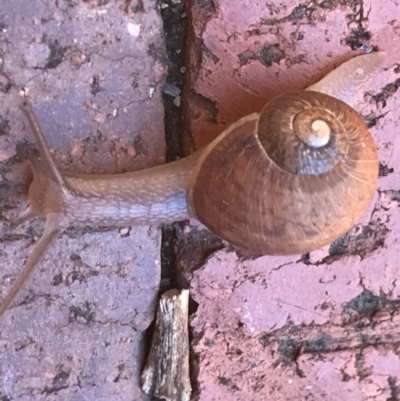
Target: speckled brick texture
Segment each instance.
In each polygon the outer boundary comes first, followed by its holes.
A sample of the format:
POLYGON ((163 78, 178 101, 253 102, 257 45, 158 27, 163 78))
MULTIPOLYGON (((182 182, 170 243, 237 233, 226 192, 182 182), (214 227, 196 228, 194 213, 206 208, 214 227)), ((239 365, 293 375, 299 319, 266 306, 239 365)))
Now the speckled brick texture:
POLYGON ((400 186, 398 118, 399 103, 400 6, 395 2, 347 1, 300 2, 295 0, 265 2, 216 0, 200 1, 192 0, 188 11, 191 21, 188 51, 187 125, 190 135, 186 143, 188 151, 199 148, 213 139, 226 127, 240 117, 260 109, 265 102, 283 91, 306 88, 338 65, 372 46, 389 53, 381 72, 356 108, 365 119, 376 139, 381 164, 378 190, 370 207, 358 225, 345 236, 326 248, 306 255, 246 259, 227 248, 209 252, 210 256, 198 270, 185 262, 190 258, 182 252, 187 277, 192 277, 191 294, 199 306, 191 320, 197 389, 196 399, 200 401, 229 400, 360 400, 392 401, 400 399, 400 288, 398 284, 400 253, 400 186))
MULTIPOLYGON (((13 217, 26 206, 30 169, 26 157, 33 146, 33 137, 24 117, 17 107, 20 94, 24 93, 32 99, 35 111, 58 164, 64 169, 75 172, 123 172, 163 163, 165 154, 163 110, 161 91, 165 78, 165 46, 161 20, 154 1, 51 1, 47 0, 13 1, 0 0, 0 210, 0 297, 4 297, 42 231, 43 222, 36 220, 11 231, 5 223, 7 218, 13 217)), ((128 401, 149 399, 140 392, 139 379, 144 347, 144 332, 152 320, 160 279, 160 234, 157 228, 142 227, 122 231, 70 230, 56 242, 14 305, 0 321, 0 399, 4 401, 61 400, 81 401, 86 400, 128 401)))

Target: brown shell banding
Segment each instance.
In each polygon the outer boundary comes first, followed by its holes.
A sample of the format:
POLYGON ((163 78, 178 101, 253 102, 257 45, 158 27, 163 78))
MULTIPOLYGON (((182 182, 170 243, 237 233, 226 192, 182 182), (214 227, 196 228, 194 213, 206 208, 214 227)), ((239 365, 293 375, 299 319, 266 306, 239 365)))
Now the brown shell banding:
MULTIPOLYGON (((214 154, 215 150, 216 149, 223 145, 226 140, 226 138, 232 135, 232 132, 236 133, 246 129, 247 127, 251 130, 253 130, 257 122, 259 117, 259 113, 253 113, 246 116, 233 123, 225 130, 210 144, 204 149, 202 149, 202 154, 194 170, 193 175, 193 183, 188 190, 187 197, 191 215, 197 218, 195 210, 192 205, 193 205, 193 193, 197 180, 197 176, 202 169, 202 166, 206 163, 208 158, 210 154, 214 154)), ((229 148, 225 150, 229 153, 229 148)))
POLYGON ((358 114, 347 106, 342 110, 340 101, 335 100, 333 106, 341 114, 341 120, 347 131, 347 145, 341 162, 334 165, 331 170, 320 175, 300 175, 287 172, 271 160, 260 144, 256 134, 257 115, 248 116, 227 129, 223 134, 206 149, 194 175, 195 179, 189 195, 194 214, 202 223, 228 241, 254 254, 291 254, 308 252, 325 246, 348 231, 359 219, 369 204, 374 192, 378 174, 378 161, 374 141, 358 114))
POLYGON ((351 124, 349 128, 349 116, 357 124, 363 124, 361 118, 346 104, 327 95, 315 92, 298 91, 274 99, 266 105, 260 114, 259 124, 257 128, 257 134, 269 157, 280 167, 289 173, 300 175, 319 175, 330 171, 346 157, 349 147, 348 129, 353 129, 351 124), (325 146, 310 146, 310 137, 315 136, 312 128, 313 122, 323 120, 329 128, 330 133, 329 138, 325 146))

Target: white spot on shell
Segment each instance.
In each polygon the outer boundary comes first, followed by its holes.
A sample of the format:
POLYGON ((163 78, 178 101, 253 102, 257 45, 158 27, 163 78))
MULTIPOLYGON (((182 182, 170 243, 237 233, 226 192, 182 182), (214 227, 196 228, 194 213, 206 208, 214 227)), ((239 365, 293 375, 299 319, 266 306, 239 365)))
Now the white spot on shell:
POLYGON ((356 69, 356 74, 358 75, 362 75, 364 72, 363 68, 360 67, 356 69))
POLYGON ((329 142, 330 136, 330 128, 328 124, 323 120, 316 119, 318 120, 313 121, 311 125, 312 133, 308 138, 307 142, 308 142, 310 146, 314 148, 318 148, 324 146, 329 142))
POLYGON ((128 24, 128 30, 129 34, 135 37, 138 37, 140 33, 141 25, 142 24, 136 24, 131 22, 129 23, 128 24))

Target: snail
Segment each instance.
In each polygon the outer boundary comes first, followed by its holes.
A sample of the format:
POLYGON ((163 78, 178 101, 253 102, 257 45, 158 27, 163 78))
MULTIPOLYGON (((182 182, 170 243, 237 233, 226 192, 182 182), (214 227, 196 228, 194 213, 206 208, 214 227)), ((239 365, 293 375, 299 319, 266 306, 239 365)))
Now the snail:
POLYGON ((195 218, 223 239, 254 255, 284 255, 304 253, 321 248, 343 235, 357 222, 368 206, 375 191, 378 175, 378 159, 374 141, 362 119, 351 106, 376 75, 385 56, 382 51, 356 57, 338 67, 317 83, 304 90, 284 94, 268 102, 261 111, 242 118, 230 126, 211 143, 188 157, 172 163, 135 172, 112 175, 89 175, 63 174, 58 168, 50 152, 28 100, 24 99, 19 106, 29 120, 39 151, 40 160, 32 160, 33 180, 29 188, 29 207, 9 225, 14 227, 34 217, 46 217, 44 233, 34 248, 8 294, 0 305, 0 317, 7 310, 51 245, 69 226, 152 225, 195 218))

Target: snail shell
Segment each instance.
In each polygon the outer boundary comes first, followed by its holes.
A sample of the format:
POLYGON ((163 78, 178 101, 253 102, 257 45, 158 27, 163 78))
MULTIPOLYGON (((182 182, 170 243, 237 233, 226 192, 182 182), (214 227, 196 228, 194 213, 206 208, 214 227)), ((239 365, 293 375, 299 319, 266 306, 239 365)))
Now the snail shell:
POLYGON ((254 254, 282 255, 308 252, 326 245, 345 233, 356 223, 368 206, 374 193, 378 176, 378 161, 376 148, 372 137, 361 117, 345 103, 326 94, 310 91, 297 91, 276 98, 268 103, 260 113, 247 116, 232 125, 203 152, 194 175, 194 183, 188 195, 193 214, 205 225, 224 239, 254 254))

